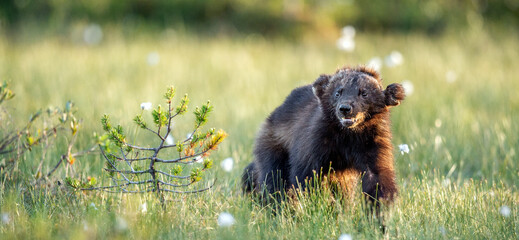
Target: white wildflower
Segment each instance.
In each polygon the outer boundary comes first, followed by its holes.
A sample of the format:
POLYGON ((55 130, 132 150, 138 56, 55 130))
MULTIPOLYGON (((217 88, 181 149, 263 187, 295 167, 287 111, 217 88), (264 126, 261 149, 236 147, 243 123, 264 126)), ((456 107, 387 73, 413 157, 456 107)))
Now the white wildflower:
POLYGON ((444 187, 448 187, 451 183, 451 180, 449 178, 445 178, 442 182, 442 184, 444 187))
POLYGON ((203 157, 202 156, 198 156, 194 158, 194 162, 198 163, 202 163, 203 161, 203 157))
POLYGON ((356 32, 355 28, 352 26, 348 25, 348 26, 343 27, 341 31, 343 37, 347 37, 352 38, 355 36, 356 32))
POLYGON ((500 214, 505 217, 509 217, 511 213, 511 210, 509 206, 504 205, 500 207, 499 210, 500 214))
POLYGON ((222 167, 224 171, 228 172, 232 171, 234 163, 232 158, 229 157, 229 158, 224 159, 221 163, 221 167, 222 167))
POLYGON ((350 52, 352 52, 355 48, 355 43, 353 38, 345 37, 343 36, 337 40, 337 48, 338 48, 343 51, 350 52))
POLYGON ((219 227, 228 227, 232 226, 236 222, 234 218, 231 214, 226 212, 223 212, 219 214, 217 222, 219 227))
POLYGON ((405 153, 409 153, 410 149, 409 151, 409 147, 408 144, 402 144, 398 145, 400 151, 402 155, 405 153))
POLYGON ((446 72, 446 80, 448 83, 452 83, 456 81, 457 80, 457 76, 456 72, 455 72, 451 70, 450 70, 446 72))
POLYGON ((341 234, 338 239, 339 240, 351 240, 354 238, 349 234, 341 234))
POLYGON ((98 210, 98 208, 96 207, 95 203, 92 202, 89 206, 93 208, 94 210, 98 210))
POLYGON ((401 83, 405 91, 406 95, 410 96, 411 95, 413 94, 414 90, 414 86, 412 82, 408 80, 403 80, 405 81, 401 81, 403 82, 401 83))
POLYGON ((401 53, 397 51, 392 51, 389 55, 385 57, 385 64, 389 67, 394 67, 402 64, 403 62, 403 57, 401 53))
POLYGON ((437 119, 436 118, 435 123, 436 128, 440 128, 442 124, 442 120, 441 119, 437 119))
POLYGON ((444 236, 446 235, 446 231, 445 227, 441 226, 440 225, 439 230, 443 237, 444 236))
POLYGON ((128 229, 128 225, 126 221, 126 220, 121 217, 117 217, 116 221, 116 225, 115 226, 116 230, 120 232, 124 231, 128 229))
POLYGON ((351 26, 346 26, 341 30, 342 35, 337 41, 336 45, 340 50, 350 52, 354 50, 355 48, 355 43, 354 39, 355 33, 355 28, 351 26))
POLYGON ((101 28, 98 24, 89 24, 83 31, 83 41, 88 45, 96 45, 100 43, 102 41, 103 37, 103 32, 101 28))
POLYGON ((435 146, 435 149, 438 150, 438 149, 441 145, 443 141, 441 136, 440 135, 436 135, 438 136, 435 136, 434 142, 435 146))
POLYGON ((380 57, 372 57, 374 58, 370 59, 366 65, 367 65, 367 67, 374 69, 376 71, 380 71, 382 67, 382 61, 380 57))
POLYGON ((146 213, 147 211, 147 203, 144 203, 140 205, 140 209, 141 213, 146 213))
POLYGON ((2 213, 1 216, 1 220, 3 224, 9 224, 10 220, 9 214, 7 213, 2 213))
POLYGON ((143 110, 151 110, 152 107, 152 103, 150 102, 143 102, 142 104, 141 102, 140 108, 143 110))
POLYGON ((158 64, 159 64, 160 60, 160 55, 156 52, 150 52, 149 54, 148 52, 147 59, 147 64, 150 66, 154 66, 158 64))
POLYGON ((186 139, 189 140, 192 138, 193 134, 191 133, 187 133, 186 135, 186 139))
POLYGON ((165 141, 167 145, 173 145, 174 143, 174 138, 171 134, 167 134, 169 135, 167 136, 165 141))

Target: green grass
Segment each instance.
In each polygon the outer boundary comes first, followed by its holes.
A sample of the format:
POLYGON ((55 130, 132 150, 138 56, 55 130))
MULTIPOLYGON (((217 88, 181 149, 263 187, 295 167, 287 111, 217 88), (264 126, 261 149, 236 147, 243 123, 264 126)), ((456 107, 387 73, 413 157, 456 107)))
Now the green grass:
MULTIPOLYGON (((420 35, 389 35, 360 33, 356 37, 357 49, 352 53, 338 52, 333 41, 313 41, 294 44, 280 40, 268 40, 255 36, 236 38, 217 37, 209 38, 180 33, 124 39, 117 34, 109 34, 101 45, 93 47, 77 44, 61 38, 45 38, 35 42, 16 43, 0 39, 0 78, 10 80, 16 96, 8 106, 13 118, 22 121, 37 109, 74 100, 79 110, 77 114, 84 122, 76 149, 86 149, 93 141, 92 132, 102 132, 100 119, 103 114, 110 114, 112 120, 128 127, 131 137, 146 145, 150 137, 136 128, 131 119, 141 111, 140 102, 163 103, 162 93, 169 84, 177 87, 177 97, 187 92, 192 100, 190 110, 210 99, 215 108, 206 127, 224 128, 230 135, 214 155, 215 166, 208 178, 219 178, 214 188, 198 195, 168 195, 167 209, 162 209, 155 195, 127 195, 98 192, 75 192, 54 183, 65 176, 62 168, 45 188, 33 188, 25 183, 1 183, 0 188, 0 213, 8 213, 9 223, 0 224, 0 238, 75 239, 110 238, 217 239, 241 238, 272 239, 337 239, 343 232, 352 235, 354 239, 393 238, 416 239, 517 239, 519 235, 519 195, 517 191, 519 180, 519 163, 516 150, 519 146, 519 94, 518 69, 519 47, 516 35, 467 31, 433 38, 420 35), (386 84, 408 80, 414 84, 414 93, 392 112, 394 144, 408 143, 411 149, 409 154, 401 155, 395 148, 395 159, 400 196, 392 207, 384 211, 387 230, 386 236, 378 229, 378 224, 365 216, 362 204, 348 204, 332 203, 326 193, 311 195, 294 204, 284 206, 281 214, 272 215, 268 209, 254 204, 240 193, 240 173, 251 160, 254 137, 261 123, 294 87, 310 83, 322 73, 333 73, 337 67, 365 63, 374 56, 384 57, 394 50, 400 51, 404 57, 404 64, 393 68, 383 68, 381 72, 386 84), (229 212, 236 218, 236 224, 228 228, 217 227, 217 217, 222 212, 229 212), (233 157, 236 165, 230 173, 224 172, 218 164, 226 157, 233 157), (160 54, 160 63, 154 67, 146 64, 147 54, 155 51, 160 54), (447 70, 457 73, 457 81, 448 84, 445 77, 447 70), (509 217, 500 213, 501 206, 508 206, 511 211, 509 217), (142 214, 140 205, 147 202, 148 211, 142 214)), ((80 159, 73 165, 78 176, 103 176, 101 156, 80 159)), ((21 158, 18 170, 31 181, 41 153, 37 149, 21 158)), ((66 146, 58 141, 56 147, 48 151, 44 173, 54 165, 66 146)), ((186 120, 176 123, 175 138, 184 137, 192 125, 193 116, 189 113, 186 120)))

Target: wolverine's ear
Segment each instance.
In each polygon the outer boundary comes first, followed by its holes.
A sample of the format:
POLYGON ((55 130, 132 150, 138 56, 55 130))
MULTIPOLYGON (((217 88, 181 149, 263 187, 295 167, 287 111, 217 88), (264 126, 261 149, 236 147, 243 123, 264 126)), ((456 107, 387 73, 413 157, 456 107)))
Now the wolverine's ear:
POLYGON ((397 83, 392 83, 394 84, 389 85, 384 92, 385 96, 385 104, 388 106, 396 106, 400 104, 400 101, 404 100, 405 96, 405 92, 403 87, 402 85, 397 83))
POLYGON ((330 76, 328 75, 323 74, 313 83, 312 88, 314 94, 319 100, 322 97, 326 89, 330 82, 330 76))

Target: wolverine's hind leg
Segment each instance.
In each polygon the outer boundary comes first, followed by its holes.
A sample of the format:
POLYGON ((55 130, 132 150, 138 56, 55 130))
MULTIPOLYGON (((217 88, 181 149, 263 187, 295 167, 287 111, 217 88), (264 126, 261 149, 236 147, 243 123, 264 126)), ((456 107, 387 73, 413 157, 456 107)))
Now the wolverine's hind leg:
POLYGON ((281 148, 275 145, 274 146, 260 142, 259 142, 255 150, 255 160, 254 165, 256 177, 255 187, 255 191, 263 193, 264 199, 269 203, 273 196, 276 201, 281 200, 284 196, 288 171, 288 153, 281 148))
POLYGON ((254 162, 252 162, 245 168, 243 173, 242 176, 242 189, 244 193, 249 193, 253 191, 255 187, 255 183, 257 180, 257 175, 254 168, 255 165, 254 162))

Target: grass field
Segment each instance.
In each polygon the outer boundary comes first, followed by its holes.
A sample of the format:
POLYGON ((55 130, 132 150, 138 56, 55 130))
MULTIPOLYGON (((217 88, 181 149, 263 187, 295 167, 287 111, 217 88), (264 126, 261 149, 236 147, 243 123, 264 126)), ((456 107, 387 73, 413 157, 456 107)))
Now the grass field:
MULTIPOLYGON (((25 121, 33 111, 53 105, 61 106, 68 100, 74 101, 78 109, 77 115, 84 120, 75 150, 87 149, 94 141, 93 132, 102 133, 100 119, 103 114, 110 114, 113 121, 128 127, 131 137, 146 145, 150 137, 135 127, 131 120, 139 112, 141 102, 163 103, 162 94, 167 86, 176 85, 178 95, 189 93, 191 100, 190 110, 210 99, 215 108, 207 126, 225 129, 230 135, 214 155, 215 167, 207 176, 208 180, 216 177, 218 181, 211 190, 195 195, 168 195, 166 209, 162 209, 155 195, 127 195, 98 192, 76 192, 54 183, 65 177, 62 169, 55 174, 46 187, 36 188, 26 184, 32 182, 41 152, 38 148, 22 157, 17 170, 29 179, 25 182, 16 183, 0 182, 0 239, 91 239, 95 238, 204 239, 335 239, 345 233, 356 239, 519 239, 519 163, 516 151, 519 147, 519 81, 519 43, 517 34, 489 34, 482 31, 468 31, 435 37, 412 34, 407 35, 357 34, 355 52, 347 53, 337 50, 333 41, 313 41, 294 44, 283 40, 267 40, 257 36, 235 38, 198 36, 190 34, 172 33, 155 36, 147 35, 124 38, 117 34, 107 34, 99 46, 85 46, 57 36, 30 42, 19 42, 0 39, 0 80, 9 80, 16 96, 7 107, 18 124, 25 121), (374 57, 383 57, 395 50, 402 52, 404 63, 393 68, 383 67, 381 71, 385 84, 407 81, 413 84, 414 90, 403 103, 392 111, 396 169, 400 195, 393 207, 385 210, 387 233, 383 235, 377 224, 364 215, 361 204, 331 206, 326 193, 315 194, 300 200, 299 206, 286 205, 280 214, 274 215, 242 196, 239 185, 242 170, 251 160, 254 137, 261 123, 294 87, 310 83, 322 73, 332 73, 339 66, 364 64, 374 57), (235 224, 229 227, 218 227, 217 220, 221 212, 228 212, 234 216, 235 224), (230 173, 220 169, 220 161, 228 157, 234 158, 234 168, 230 173), (146 63, 150 53, 158 53, 159 60, 156 65, 146 63), (406 143, 410 148, 409 154, 400 154, 397 145, 406 143), (147 203, 147 212, 141 211, 143 203, 147 203)), ((99 154, 78 160, 74 165, 78 177, 94 176, 103 177, 103 161, 99 154)), ((52 168, 66 147, 58 141, 56 147, 48 150, 44 170, 52 168)), ((188 114, 186 120, 175 123, 175 138, 185 136, 192 124, 192 114, 188 114)))

